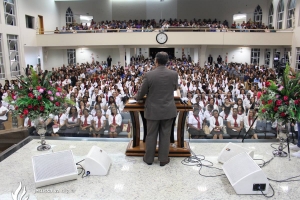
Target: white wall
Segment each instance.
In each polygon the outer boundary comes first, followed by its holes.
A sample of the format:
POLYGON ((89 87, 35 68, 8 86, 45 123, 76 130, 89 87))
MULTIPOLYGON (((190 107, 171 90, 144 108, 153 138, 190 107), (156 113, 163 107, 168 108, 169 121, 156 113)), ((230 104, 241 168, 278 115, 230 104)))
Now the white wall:
POLYGON ((39 53, 40 53, 39 51, 40 47, 24 47, 25 62, 26 66, 27 64, 32 65, 33 65, 33 66, 38 64, 38 57, 40 56, 39 53))
POLYGON ((112 59, 112 63, 113 65, 118 63, 119 60, 120 62, 120 53, 118 48, 79 48, 77 49, 76 50, 76 62, 79 63, 84 63, 88 62, 91 63, 92 61, 92 56, 94 57, 94 61, 100 61, 98 62, 105 61, 106 61, 108 56, 110 55, 112 59))
POLYGON ((66 14, 66 10, 70 7, 74 15, 88 15, 93 16, 95 21, 97 22, 107 20, 111 20, 112 18, 112 1, 110 0, 95 0, 91 1, 65 1, 56 2, 56 3, 59 8, 59 13, 60 25, 58 24, 57 26, 61 27, 66 25, 66 20, 65 16, 66 14))
POLYGON ((168 19, 173 18, 171 19, 177 18, 177 1, 179 0, 166 0, 162 2, 160 1, 147 1, 146 8, 147 13, 146 14, 147 19, 155 19, 157 23, 159 20, 160 19, 168 19))
POLYGON ((138 20, 142 19, 146 19, 146 1, 112 1, 112 19, 115 20, 127 20, 132 19, 132 20, 136 19, 138 20))
POLYGON ((44 70, 52 70, 52 68, 56 68, 60 67, 64 64, 67 65, 67 50, 65 49, 44 49, 44 70))
MULTIPOLYGON (((260 5, 263 11, 263 22, 267 24, 268 12, 272 0, 268 0, 263 1, 259 0, 221 0, 165 0, 161 2, 158 0, 139 0, 121 1, 103 0, 99 1, 93 0, 84 1, 57 1, 56 3, 59 8, 60 26, 65 25, 65 14, 68 7, 70 7, 74 14, 87 14, 94 16, 95 21, 109 20, 114 19, 156 19, 157 21, 161 18, 167 19, 171 18, 186 19, 190 20, 194 18, 201 19, 208 18, 220 20, 222 21, 226 19, 231 25, 234 14, 245 13, 253 19, 253 14, 257 5, 260 5)), ((289 0, 284 0, 285 4, 289 0)), ((277 9, 277 4, 273 6, 277 9)), ((273 0, 275 2, 278 0, 273 0)))
MULTIPOLYGON (((251 60, 251 48, 247 47, 240 47, 222 48, 209 48, 209 45, 206 51, 206 62, 208 57, 211 54, 213 58, 214 61, 217 61, 217 58, 220 54, 224 62, 225 60, 226 53, 228 53, 227 58, 228 59, 227 62, 232 62, 243 63, 247 62, 249 64, 251 60)), ((263 64, 261 60, 260 64, 263 64)))

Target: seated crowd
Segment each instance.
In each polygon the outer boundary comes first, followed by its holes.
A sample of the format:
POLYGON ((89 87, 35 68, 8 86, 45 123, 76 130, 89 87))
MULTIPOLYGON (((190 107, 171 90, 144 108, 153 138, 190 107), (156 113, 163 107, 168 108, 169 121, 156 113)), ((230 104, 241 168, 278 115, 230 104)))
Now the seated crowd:
MULTIPOLYGON (((277 76, 276 71, 265 66, 259 66, 255 64, 227 63, 218 58, 218 62, 213 62, 211 56, 207 59, 212 62, 203 64, 188 62, 187 58, 179 59, 170 59, 166 67, 178 73, 178 83, 183 100, 195 108, 189 112, 187 121, 188 131, 192 138, 233 138, 243 134, 245 129, 252 138, 258 139, 257 131, 258 121, 252 126, 256 113, 255 108, 259 107, 259 100, 267 80, 276 80, 277 76)), ((106 62, 79 63, 52 69, 51 83, 57 87, 62 87, 67 97, 74 101, 76 105, 65 105, 65 111, 57 116, 49 116, 47 129, 48 135, 59 136, 120 137, 120 132, 128 133, 130 128, 129 117, 128 113, 123 112, 124 106, 127 100, 134 97, 142 83, 144 75, 147 71, 155 69, 152 59, 144 59, 133 57, 130 64, 124 67, 119 64, 108 66, 106 62)), ((0 98, 4 99, 13 92, 14 85, 18 85, 17 80, 7 81, 1 89, 0 98)), ((28 127, 31 134, 35 134, 33 122, 26 118, 24 122, 24 127, 28 127)), ((15 109, 3 101, 2 107, 9 109, 15 109)), ((270 130, 276 129, 276 124, 272 124, 270 130)), ((25 71, 30 75, 30 69, 25 71)), ((38 69, 41 76, 43 71, 38 69)))
POLYGON ((154 19, 148 20, 118 20, 95 22, 93 19, 90 24, 91 25, 80 23, 76 23, 75 21, 67 26, 63 26, 60 31, 57 26, 54 32, 58 33, 71 32, 75 33, 78 31, 90 31, 92 30, 98 32, 107 32, 107 29, 115 29, 128 30, 125 32, 133 32, 134 29, 139 30, 145 32, 150 32, 157 28, 161 28, 166 31, 169 28, 178 28, 182 27, 197 28, 209 28, 210 31, 215 32, 227 32, 228 28, 235 29, 238 31, 241 29, 264 29, 268 30, 268 26, 263 23, 255 22, 250 19, 246 22, 243 21, 241 24, 235 22, 229 27, 227 19, 222 22, 215 19, 214 20, 208 19, 202 19, 204 20, 194 18, 193 20, 181 19, 160 19, 158 23, 154 19))

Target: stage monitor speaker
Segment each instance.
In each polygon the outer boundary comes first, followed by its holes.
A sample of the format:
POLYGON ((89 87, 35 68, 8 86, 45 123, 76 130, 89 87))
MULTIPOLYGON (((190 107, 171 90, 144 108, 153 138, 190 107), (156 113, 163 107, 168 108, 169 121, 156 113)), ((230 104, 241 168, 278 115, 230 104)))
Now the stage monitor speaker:
POLYGON ((93 146, 85 159, 82 163, 82 165, 86 172, 89 172, 89 175, 106 175, 108 172, 111 164, 111 160, 107 153, 99 147, 95 146, 93 146))
POLYGON ((265 194, 269 193, 268 192, 269 186, 269 182, 266 176, 262 170, 255 162, 250 156, 250 155, 244 152, 233 157, 223 164, 222 168, 232 186, 237 194, 262 194, 261 191, 265 194))
POLYGON ((32 158, 34 177, 36 188, 58 183, 72 180, 77 179, 78 175, 78 172, 74 158, 71 150, 65 150, 67 151, 63 151, 52 153, 50 153, 34 156, 32 158))
POLYGON ((229 142, 222 150, 219 155, 218 158, 218 162, 223 163, 224 163, 230 159, 231 158, 243 152, 245 152, 251 156, 253 159, 254 155, 254 151, 251 150, 240 146, 236 144, 229 142))

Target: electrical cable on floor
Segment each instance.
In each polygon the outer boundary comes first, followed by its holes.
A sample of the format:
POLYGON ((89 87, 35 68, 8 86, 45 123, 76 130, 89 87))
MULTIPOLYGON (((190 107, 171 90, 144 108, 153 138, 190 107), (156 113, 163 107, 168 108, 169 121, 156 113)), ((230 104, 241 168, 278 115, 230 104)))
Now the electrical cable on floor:
MULTIPOLYGON (((272 148, 277 150, 279 148, 276 148, 272 145, 279 145, 277 146, 281 145, 277 143, 276 144, 274 143, 269 145, 272 147, 272 148)), ((288 146, 286 144, 283 144, 283 149, 284 149, 288 146)))
POLYGON ((80 167, 76 169, 81 169, 81 172, 77 175, 81 175, 82 173, 82 178, 86 177, 90 175, 90 173, 88 170, 86 173, 86 171, 82 165, 78 163, 82 163, 80 162, 84 161, 84 159, 80 161, 75 164, 80 166, 80 167))
POLYGON ((273 192, 271 196, 268 196, 262 192, 264 191, 261 190, 261 187, 260 190, 262 194, 263 195, 268 198, 270 198, 274 196, 275 194, 275 192, 271 184, 268 185, 271 187, 271 188, 273 192))
POLYGON ((196 154, 192 151, 191 150, 192 156, 186 158, 181 161, 182 164, 188 166, 194 166, 199 167, 199 172, 198 170, 199 175, 203 176, 204 177, 217 177, 225 175, 225 174, 209 175, 205 175, 201 173, 202 168, 205 167, 212 169, 222 170, 222 169, 215 167, 213 167, 213 163, 210 161, 206 160, 204 155, 194 155, 196 154), (208 164, 203 164, 203 162, 206 162, 210 164, 206 165, 208 164))

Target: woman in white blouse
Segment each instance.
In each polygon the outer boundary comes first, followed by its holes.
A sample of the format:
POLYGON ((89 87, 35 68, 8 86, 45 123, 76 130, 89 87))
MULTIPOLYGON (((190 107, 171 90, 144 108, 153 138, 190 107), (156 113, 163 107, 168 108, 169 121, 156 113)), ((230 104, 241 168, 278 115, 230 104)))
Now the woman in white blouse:
POLYGON ((99 137, 104 136, 104 132, 106 124, 106 119, 103 115, 101 110, 99 109, 97 110, 96 111, 96 115, 93 119, 93 137, 99 137))
POLYGON ((111 108, 111 113, 108 118, 109 120, 109 136, 115 138, 116 138, 119 133, 121 132, 122 117, 118 112, 117 114, 117 109, 114 107, 111 108))
POLYGON ((93 118, 89 113, 88 109, 84 109, 83 112, 83 116, 81 116, 80 121, 79 137, 80 136, 89 136, 90 132, 90 128, 92 127, 93 118))
POLYGON ((213 111, 213 115, 210 119, 210 125, 209 129, 210 129, 212 136, 213 134, 213 139, 223 139, 223 118, 219 116, 219 112, 216 110, 213 111))
POLYGON ((188 131, 191 136, 192 139, 199 139, 200 136, 205 136, 205 134, 203 130, 203 115, 202 117, 199 113, 199 108, 195 107, 192 115, 189 115, 188 124, 189 128, 188 131))
POLYGON ((251 110, 249 110, 248 116, 244 117, 244 126, 247 133, 248 131, 248 135, 252 138, 250 139, 258 139, 257 135, 254 130, 255 130, 256 126, 256 120, 254 123, 254 112, 251 108, 251 110), (252 125, 252 127, 250 126, 252 125), (251 127, 251 130, 250 128, 251 127))

